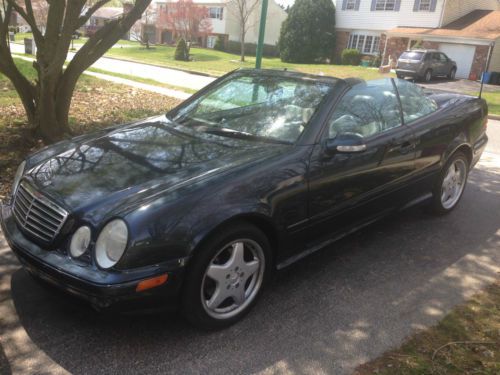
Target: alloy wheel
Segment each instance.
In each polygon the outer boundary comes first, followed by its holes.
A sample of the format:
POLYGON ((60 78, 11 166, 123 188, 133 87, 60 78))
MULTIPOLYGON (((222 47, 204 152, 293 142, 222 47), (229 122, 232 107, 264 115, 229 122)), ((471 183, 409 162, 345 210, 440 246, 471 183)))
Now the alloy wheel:
POLYGON ((201 302, 207 314, 216 319, 228 319, 242 312, 256 297, 262 285, 265 267, 265 257, 262 247, 256 242, 250 239, 238 239, 224 246, 212 259, 206 268, 201 287, 201 302))
POLYGON ((458 158, 454 162, 450 164, 443 179, 441 190, 441 203, 444 208, 448 210, 454 207, 460 198, 460 197, 465 186, 467 175, 467 167, 463 159, 458 158))

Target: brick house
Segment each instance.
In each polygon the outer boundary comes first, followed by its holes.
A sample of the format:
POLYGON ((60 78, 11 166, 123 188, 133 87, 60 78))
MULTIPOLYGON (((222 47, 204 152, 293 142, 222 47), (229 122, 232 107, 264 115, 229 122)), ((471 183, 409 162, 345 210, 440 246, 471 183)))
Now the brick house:
POLYGON ((402 52, 415 46, 442 51, 458 63, 457 78, 478 79, 490 56, 488 71, 500 71, 500 0, 335 0, 337 4, 336 20, 337 34, 336 54, 339 55, 344 48, 357 48, 365 55, 380 56, 384 65, 390 60, 395 62, 402 52))

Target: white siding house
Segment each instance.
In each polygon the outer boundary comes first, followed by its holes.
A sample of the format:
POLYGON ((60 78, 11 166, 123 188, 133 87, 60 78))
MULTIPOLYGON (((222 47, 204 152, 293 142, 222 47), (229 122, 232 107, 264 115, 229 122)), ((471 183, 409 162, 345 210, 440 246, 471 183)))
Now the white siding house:
POLYGON ((383 64, 396 61, 401 53, 417 44, 425 48, 439 49, 448 54, 461 65, 457 77, 477 79, 483 70, 487 59, 491 55, 490 71, 497 70, 500 65, 500 47, 495 45, 500 37, 500 0, 336 0, 336 17, 337 39, 336 53, 338 57, 344 48, 356 48, 365 55, 380 56, 383 64))

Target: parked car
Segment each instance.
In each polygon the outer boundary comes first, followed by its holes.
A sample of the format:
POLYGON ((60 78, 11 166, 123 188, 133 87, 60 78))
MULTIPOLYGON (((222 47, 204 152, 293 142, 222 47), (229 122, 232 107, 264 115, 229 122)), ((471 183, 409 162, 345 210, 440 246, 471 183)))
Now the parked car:
POLYGON ((435 50, 410 50, 402 53, 397 62, 396 73, 398 78, 411 77, 428 82, 434 77, 440 76, 445 77, 454 80, 457 69, 457 64, 443 53, 435 50))
POLYGON ((366 82, 358 79, 342 79, 271 70, 240 70, 219 78, 167 114, 73 138, 43 149, 25 159, 16 174, 11 197, 1 208, 1 223, 6 239, 26 270, 36 277, 88 301, 99 309, 150 309, 162 306, 181 309, 187 320, 203 328, 222 328, 240 319, 251 309, 273 270, 280 269, 352 232, 404 207, 429 199, 431 209, 441 215, 455 209, 462 195, 469 171, 479 159, 486 145, 487 104, 483 99, 452 93, 423 92, 421 88, 405 80, 384 79, 366 82))

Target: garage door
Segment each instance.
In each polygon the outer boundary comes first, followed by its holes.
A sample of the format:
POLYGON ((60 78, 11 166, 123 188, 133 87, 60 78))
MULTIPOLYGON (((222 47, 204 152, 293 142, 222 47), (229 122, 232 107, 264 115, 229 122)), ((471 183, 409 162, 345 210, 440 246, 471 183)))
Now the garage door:
POLYGON ((451 44, 441 43, 439 46, 439 50, 445 53, 446 55, 457 63, 457 68, 456 77, 468 79, 472 64, 475 52, 475 46, 459 44, 451 44))

